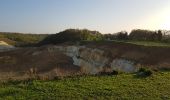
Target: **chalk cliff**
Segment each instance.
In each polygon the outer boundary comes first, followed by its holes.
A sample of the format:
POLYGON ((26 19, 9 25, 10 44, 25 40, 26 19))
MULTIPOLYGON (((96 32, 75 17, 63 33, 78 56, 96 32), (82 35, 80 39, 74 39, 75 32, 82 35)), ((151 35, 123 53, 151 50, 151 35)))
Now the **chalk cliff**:
POLYGON ((73 59, 73 64, 81 67, 81 68, 85 73, 96 74, 103 71, 111 71, 115 70, 125 72, 134 72, 138 69, 137 68, 132 61, 124 59, 114 59, 108 55, 107 56, 108 52, 100 49, 95 48, 89 48, 85 46, 54 46, 53 48, 49 48, 49 50, 58 50, 62 52, 73 59))

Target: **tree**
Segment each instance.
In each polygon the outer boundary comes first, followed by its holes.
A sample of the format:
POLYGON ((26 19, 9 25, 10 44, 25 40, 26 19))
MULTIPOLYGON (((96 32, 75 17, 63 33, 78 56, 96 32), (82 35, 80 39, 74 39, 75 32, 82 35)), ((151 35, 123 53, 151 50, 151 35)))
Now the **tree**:
POLYGON ((130 39, 134 40, 138 40, 151 41, 155 41, 159 40, 159 42, 162 38, 162 34, 161 31, 158 31, 158 34, 156 31, 144 30, 136 29, 138 30, 132 30, 129 36, 130 39))
POLYGON ((158 30, 158 39, 159 41, 162 40, 163 35, 161 30, 158 30))

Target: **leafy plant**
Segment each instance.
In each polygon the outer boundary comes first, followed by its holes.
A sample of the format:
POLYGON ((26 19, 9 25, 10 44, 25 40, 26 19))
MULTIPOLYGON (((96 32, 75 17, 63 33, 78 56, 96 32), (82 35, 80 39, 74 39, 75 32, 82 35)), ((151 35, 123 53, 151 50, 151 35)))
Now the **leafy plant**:
POLYGON ((149 69, 143 67, 139 69, 137 73, 137 76, 140 77, 147 77, 152 75, 153 73, 153 71, 149 69))

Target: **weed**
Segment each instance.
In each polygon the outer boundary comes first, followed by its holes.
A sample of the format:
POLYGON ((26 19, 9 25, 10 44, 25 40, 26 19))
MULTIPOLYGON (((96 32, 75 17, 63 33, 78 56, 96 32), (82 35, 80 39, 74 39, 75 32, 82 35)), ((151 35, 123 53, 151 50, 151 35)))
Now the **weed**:
POLYGON ((153 71, 152 70, 147 68, 142 67, 138 70, 137 75, 139 77, 148 77, 152 75, 153 73, 153 71))
MULTIPOLYGON (((42 100, 46 99, 48 100, 73 99, 77 100, 84 99, 101 99, 106 100, 104 99, 115 100, 115 99, 122 100, 126 99, 131 100, 153 100, 164 99, 169 100, 170 98, 170 85, 167 83, 170 83, 170 72, 163 72, 159 73, 158 71, 158 73, 154 75, 154 77, 143 78, 139 78, 137 79, 133 77, 133 74, 120 74, 115 77, 107 75, 95 76, 76 76, 67 78, 67 77, 61 80, 49 80, 51 81, 44 80, 46 81, 38 80, 16 81, 12 81, 5 83, 0 83, 0 99, 5 100, 13 99, 36 100, 42 100)), ((145 72, 149 75, 148 69, 140 69, 140 72, 145 72)))

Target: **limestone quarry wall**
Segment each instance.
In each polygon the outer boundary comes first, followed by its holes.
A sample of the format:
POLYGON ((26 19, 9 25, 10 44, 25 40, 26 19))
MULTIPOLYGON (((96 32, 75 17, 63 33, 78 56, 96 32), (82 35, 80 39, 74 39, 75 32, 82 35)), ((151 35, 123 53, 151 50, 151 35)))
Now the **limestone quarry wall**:
POLYGON ((107 52, 103 50, 90 48, 83 46, 55 46, 52 48, 48 48, 49 52, 51 50, 57 50, 62 52, 73 59, 73 64, 81 67, 81 68, 84 73, 95 74, 103 71, 110 72, 114 70, 125 72, 133 72, 137 71, 137 67, 135 66, 134 62, 129 60, 118 58, 114 59, 109 56, 106 54, 107 52))

